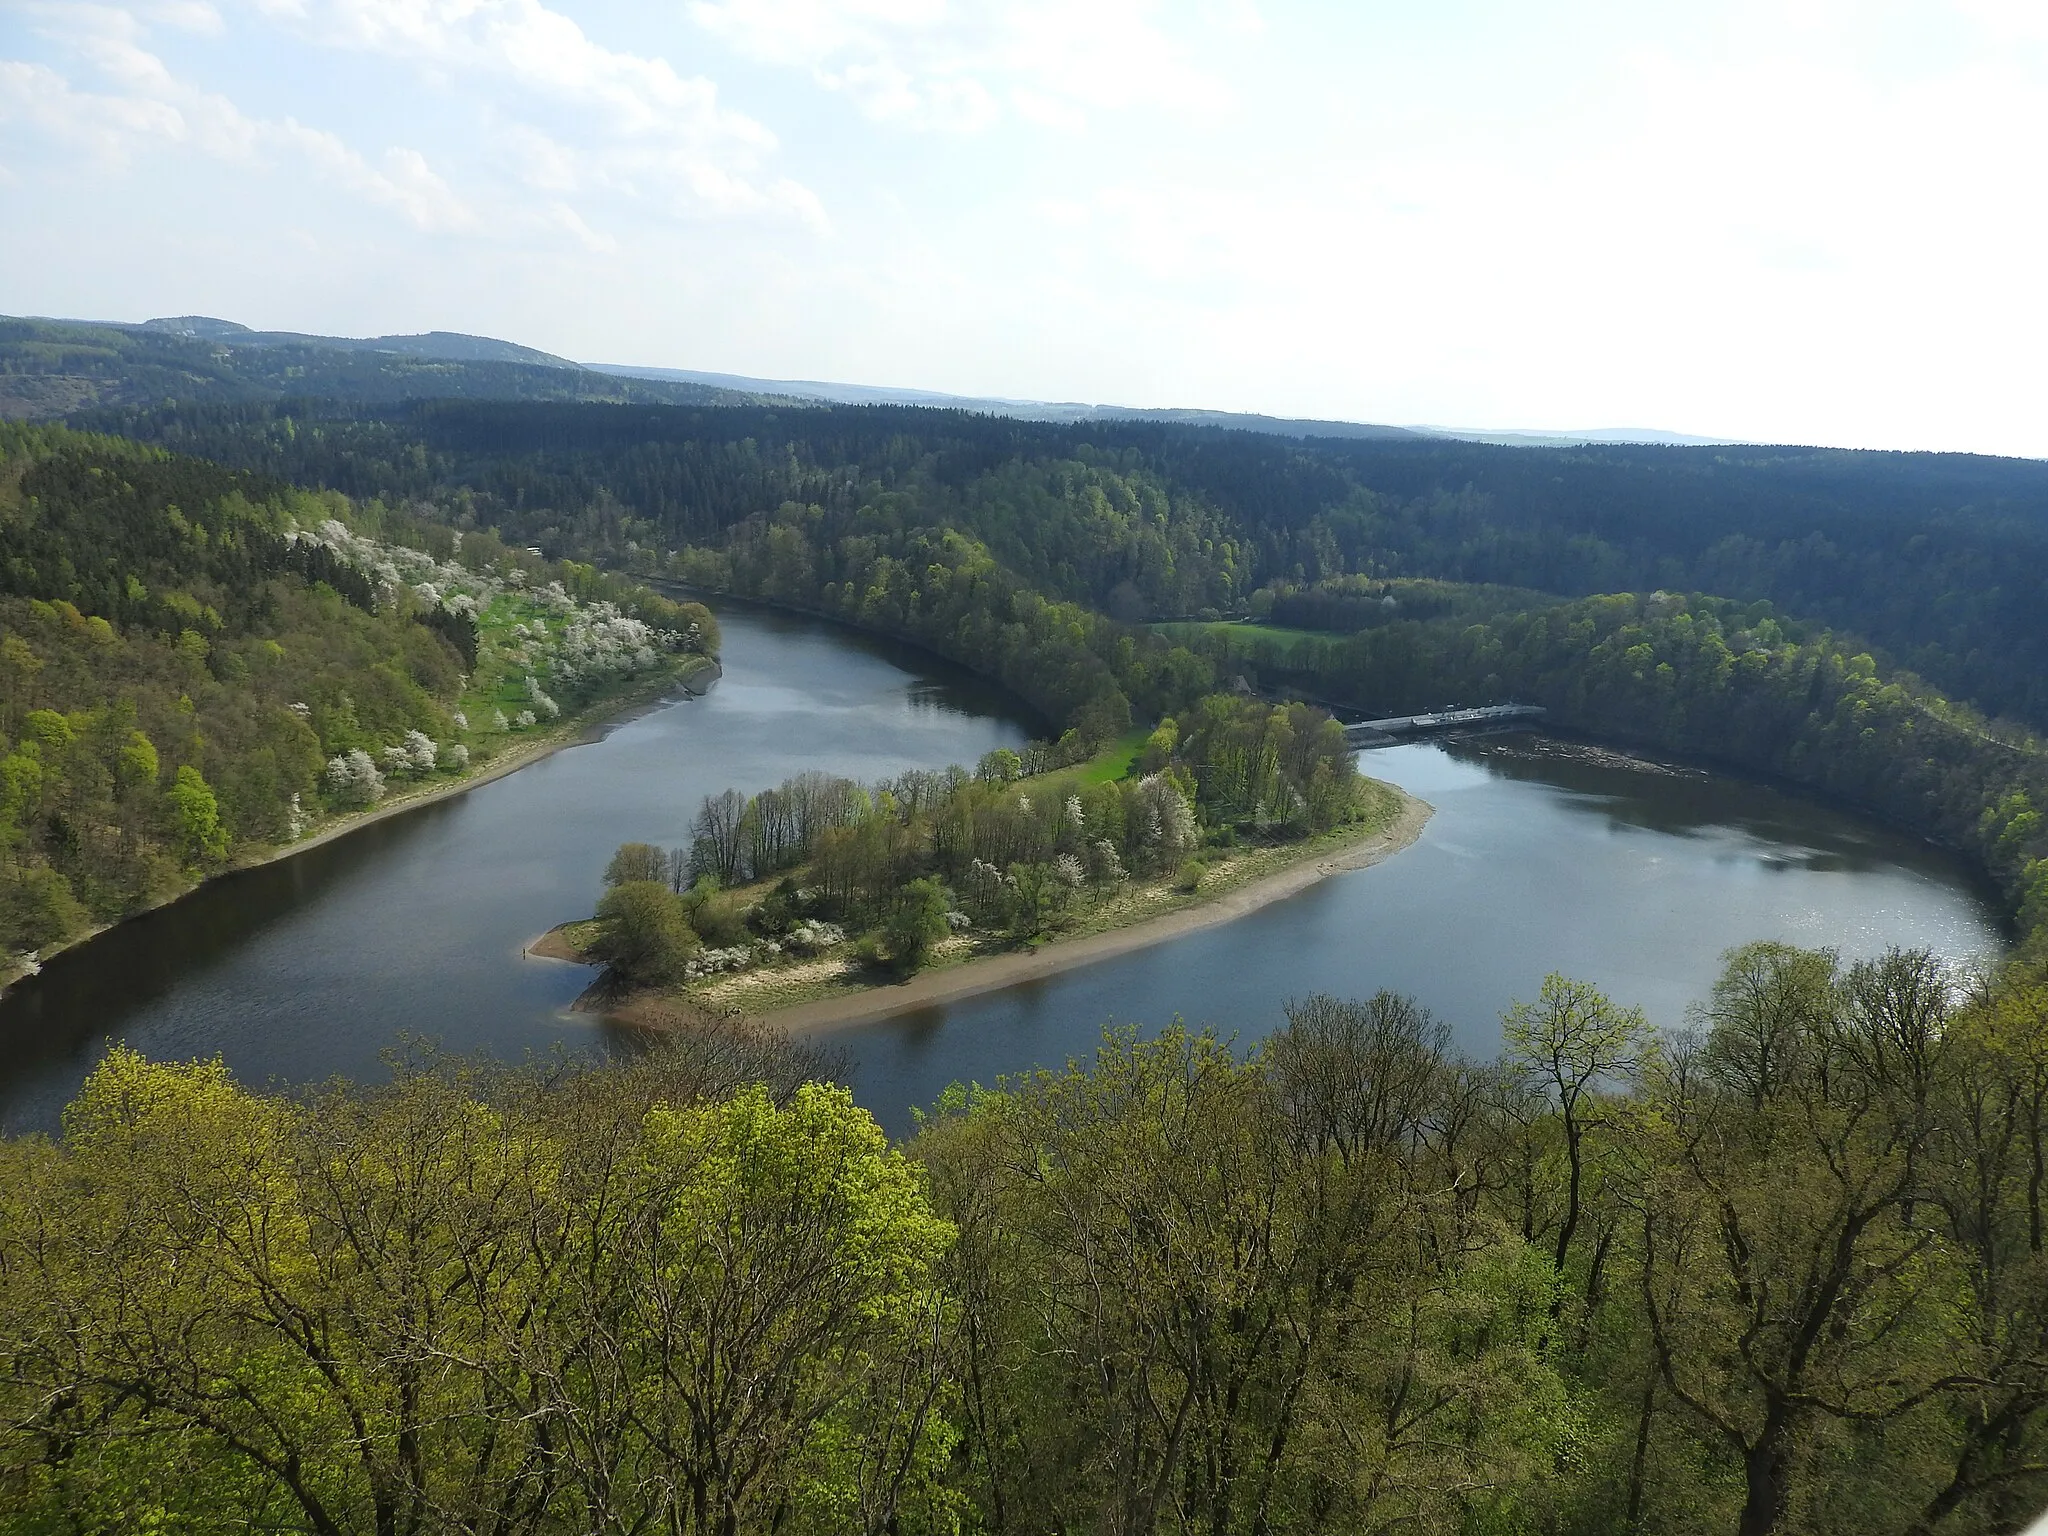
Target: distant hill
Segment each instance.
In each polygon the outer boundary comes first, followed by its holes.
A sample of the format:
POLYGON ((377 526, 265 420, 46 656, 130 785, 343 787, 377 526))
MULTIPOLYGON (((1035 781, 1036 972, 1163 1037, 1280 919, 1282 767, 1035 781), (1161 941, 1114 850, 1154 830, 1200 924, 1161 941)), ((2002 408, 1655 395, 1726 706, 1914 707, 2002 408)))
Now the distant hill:
POLYGON ((1299 438, 1316 437, 1375 440, 1412 439, 1436 434, 1423 430, 1354 422, 1291 418, 1194 408, 1144 408, 1070 402, 1051 402, 998 397, 974 397, 933 391, 804 380, 776 380, 701 371, 593 363, 595 371, 626 378, 691 383, 766 396, 844 404, 904 405, 973 411, 1027 420, 1070 423, 1097 421, 1154 421, 1257 432, 1299 438))
POLYGON ((579 369, 583 366, 559 356, 493 338, 438 331, 415 335, 393 335, 359 339, 279 331, 256 331, 232 321, 200 316, 151 319, 137 328, 142 330, 219 342, 231 348, 290 346, 363 352, 385 352, 458 362, 503 362, 555 368, 579 369))
POLYGON ((191 315, 136 324, 0 317, 0 419, 51 419, 96 409, 160 405, 170 401, 253 402, 299 397, 378 405, 423 397, 704 405, 753 403, 758 397, 686 382, 627 379, 591 370, 539 351, 496 340, 443 332, 361 339, 253 331, 229 321, 191 315))
POLYGON ((1513 447, 1637 444, 1714 447, 1739 441, 1623 427, 1567 432, 1403 426, 1182 407, 1143 407, 961 395, 938 391, 810 380, 781 380, 688 369, 583 363, 500 339, 446 331, 358 338, 256 329, 219 317, 186 315, 134 323, 0 318, 0 419, 52 418, 100 408, 159 405, 172 400, 257 401, 294 397, 377 405, 420 397, 696 405, 797 403, 910 406, 951 409, 1050 423, 1157 422, 1309 439, 1410 441, 1445 438, 1513 447))
POLYGON ((1418 426, 1412 430, 1419 435, 1511 447, 1564 447, 1588 445, 1639 445, 1689 447, 1754 445, 1753 440, 1683 434, 1648 428, 1609 428, 1580 431, 1502 430, 1418 426))

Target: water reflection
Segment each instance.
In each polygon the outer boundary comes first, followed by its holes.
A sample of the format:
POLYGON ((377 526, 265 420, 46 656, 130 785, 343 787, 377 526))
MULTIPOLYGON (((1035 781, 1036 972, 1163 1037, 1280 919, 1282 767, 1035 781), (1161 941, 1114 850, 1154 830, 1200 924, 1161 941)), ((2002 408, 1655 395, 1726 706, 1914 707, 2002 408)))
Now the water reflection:
POLYGON ((550 924, 590 909, 611 849, 627 839, 680 843, 702 796, 732 786, 756 791, 812 766, 866 780, 964 760, 1025 739, 1028 725, 999 691, 924 654, 826 625, 753 608, 723 607, 727 676, 703 700, 676 700, 511 776, 260 869, 221 881, 59 957, 0 1003, 0 1126, 45 1128, 115 1038, 160 1058, 221 1055, 247 1082, 377 1076, 386 1050, 406 1035, 508 1054, 605 1041, 603 1026, 563 1012, 588 980, 583 968, 521 958, 520 945, 550 924))
POLYGON ((1160 1024, 1177 1016, 1253 1039, 1279 1024, 1284 1000, 1318 990, 1360 996, 1384 986, 1416 995, 1449 1021, 1463 1050, 1486 1057, 1497 1049, 1499 1014, 1514 998, 1532 996, 1550 969, 1592 980, 1673 1025, 1710 982, 1724 949, 1763 936, 1869 955, 1890 945, 1926 945, 1961 962, 1995 955, 2005 939, 1996 904, 1960 859, 1770 785, 1655 767, 1526 735, 1393 748, 1364 755, 1363 768, 1432 802, 1437 812, 1417 845, 1379 867, 1336 877, 1234 923, 1022 987, 843 1032, 857 1063, 856 1091, 896 1130, 907 1127, 909 1106, 929 1103, 945 1085, 1087 1055, 1110 1019, 1160 1024))
MULTIPOLYGON (((118 1038, 162 1059, 221 1054, 245 1082, 377 1076, 384 1053, 407 1035, 506 1054, 621 1043, 599 1023, 563 1012, 588 979, 584 969, 519 956, 524 940, 595 902, 604 863, 620 841, 682 842, 701 796, 731 786, 754 791, 812 767, 869 780, 1021 743, 1031 726, 1001 692, 920 653, 810 620, 734 606, 723 611, 728 676, 704 699, 660 707, 511 777, 207 889, 59 958, 0 1004, 0 1127, 49 1128, 94 1061, 118 1038)), ((993 1077, 1091 1051, 1105 1022, 1186 1018, 1255 1036, 1276 1025, 1284 999, 1318 989, 1357 995, 1385 986, 1414 993, 1450 1020, 1466 1050, 1492 1054, 1500 1009, 1556 968, 1597 982, 1670 1024, 1703 989, 1723 948, 1766 935, 1867 954, 1890 944, 1925 944, 1956 958, 1991 954, 2003 940, 1996 908, 1961 863, 1937 850, 1772 787, 1693 773, 1660 772, 1530 736, 1376 751, 1364 764, 1438 808, 1418 845, 1379 868, 1338 877, 1230 925, 984 998, 840 1033, 861 1099, 897 1131, 950 1081, 993 1077)))

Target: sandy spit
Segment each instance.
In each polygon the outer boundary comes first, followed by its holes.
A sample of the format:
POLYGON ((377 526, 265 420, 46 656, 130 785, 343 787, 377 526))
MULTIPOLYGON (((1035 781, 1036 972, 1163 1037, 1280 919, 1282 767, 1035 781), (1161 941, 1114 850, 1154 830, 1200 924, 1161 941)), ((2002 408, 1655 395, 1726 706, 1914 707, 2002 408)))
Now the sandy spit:
POLYGON ((1100 934, 1049 944, 1033 951, 987 957, 944 970, 921 973, 904 982, 775 1010, 760 1016, 760 1022, 792 1031, 809 1032, 879 1020, 1057 974, 1230 921, 1296 893, 1332 875, 1374 865, 1414 843, 1434 811, 1427 803, 1403 793, 1401 809, 1390 825, 1374 837, 1330 855, 1307 861, 1228 891, 1212 901, 1100 934))

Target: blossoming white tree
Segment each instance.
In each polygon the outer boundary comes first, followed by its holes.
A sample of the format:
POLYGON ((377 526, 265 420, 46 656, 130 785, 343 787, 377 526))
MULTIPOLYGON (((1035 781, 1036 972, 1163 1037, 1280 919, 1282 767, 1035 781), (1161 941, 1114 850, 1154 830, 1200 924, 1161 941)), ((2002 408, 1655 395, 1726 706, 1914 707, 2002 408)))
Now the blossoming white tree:
POLYGON ((387 792, 383 777, 369 754, 358 747, 328 760, 324 778, 329 795, 340 804, 359 807, 376 803, 387 792))

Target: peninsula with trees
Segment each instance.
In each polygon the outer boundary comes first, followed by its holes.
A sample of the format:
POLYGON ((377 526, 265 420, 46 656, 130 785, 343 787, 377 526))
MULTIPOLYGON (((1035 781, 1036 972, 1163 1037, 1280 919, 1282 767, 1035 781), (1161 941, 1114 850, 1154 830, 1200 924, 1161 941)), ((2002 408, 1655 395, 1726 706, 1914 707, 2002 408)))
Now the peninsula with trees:
POLYGON ((627 843, 612 856, 595 916, 551 930, 529 952, 605 967, 583 1002, 631 1024, 698 1025, 707 1014, 778 1014, 801 1007, 803 1023, 877 1016, 935 995, 897 986, 928 970, 964 967, 947 988, 952 995, 1007 983, 997 956, 1045 953, 1049 970, 1183 931, 1188 915, 1236 897, 1218 916, 1233 915, 1338 869, 1365 865, 1413 840, 1429 810, 1404 792, 1356 773, 1341 726, 1322 709, 1217 693, 1151 730, 1120 737, 1094 753, 1077 729, 1056 742, 991 752, 972 770, 914 771, 874 786, 811 771, 749 798, 733 790, 705 798, 685 847, 627 843))

